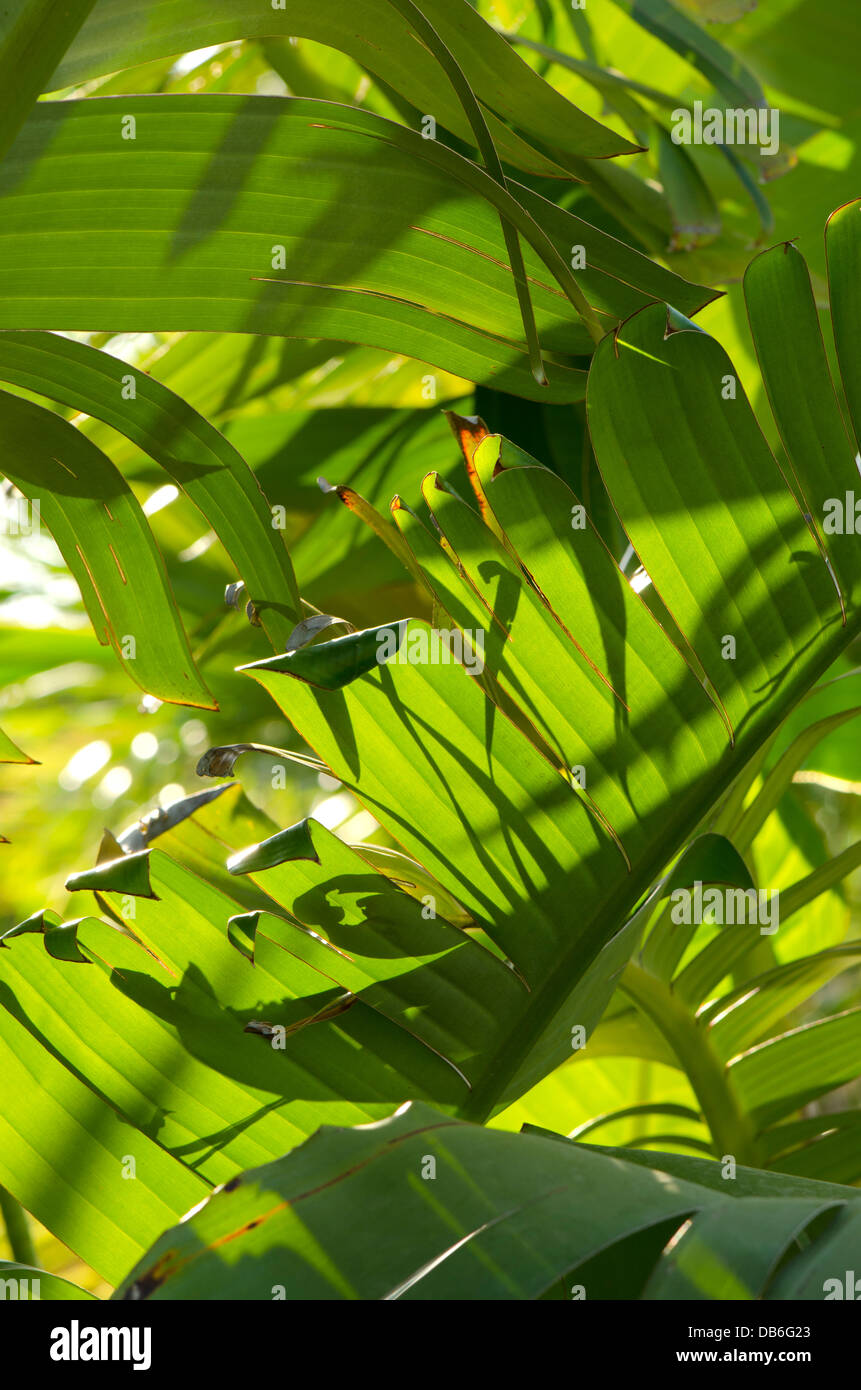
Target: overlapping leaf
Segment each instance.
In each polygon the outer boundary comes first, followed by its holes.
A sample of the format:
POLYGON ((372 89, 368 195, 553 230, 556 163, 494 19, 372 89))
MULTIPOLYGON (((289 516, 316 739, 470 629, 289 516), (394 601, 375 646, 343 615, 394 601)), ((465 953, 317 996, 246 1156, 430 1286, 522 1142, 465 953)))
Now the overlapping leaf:
POLYGON ((591 312, 610 325, 650 299, 670 298, 688 313, 712 297, 527 190, 504 189, 487 172, 438 143, 366 112, 329 103, 245 97, 167 97, 124 99, 122 112, 112 100, 40 104, 7 158, 1 201, 7 239, 0 328, 240 331, 367 343, 411 355, 475 381, 489 381, 516 394, 561 401, 582 398, 585 376, 571 358, 591 351, 593 338, 566 295, 585 294, 591 312), (520 305, 497 212, 522 235, 530 296, 542 346, 561 360, 548 365, 550 387, 539 387, 526 364, 520 305), (576 284, 569 267, 574 246, 584 246, 588 268, 576 284))
POLYGON ((52 0, 10 0, 0 16, 0 84, 6 94, 0 124, 0 159, 13 141, 22 122, 40 93, 48 88, 52 72, 65 53, 93 6, 95 0, 70 0, 58 11, 52 0))
MULTIPOLYGON (((74 85, 94 76, 161 57, 242 38, 308 37, 348 54, 405 97, 465 140, 472 140, 472 130, 432 52, 417 38, 409 18, 384 0, 360 0, 359 8, 348 12, 338 0, 291 0, 288 6, 259 5, 253 0, 194 0, 158 5, 151 0, 98 0, 92 16, 53 77, 53 88, 74 85)), ((495 143, 506 160, 521 168, 559 175, 567 157, 605 158, 637 147, 580 111, 529 70, 465 0, 422 0, 420 10, 469 76, 471 86, 484 107, 495 143)))
POLYGON ((191 1220, 163 1235, 118 1290, 117 1298, 213 1298, 233 1292, 241 1263, 243 1298, 332 1299, 473 1299, 596 1298, 769 1299, 779 1284, 793 1289, 797 1298, 823 1298, 825 1277, 844 1278, 844 1251, 859 1225, 858 1192, 848 1188, 737 1169, 734 1180, 722 1182, 717 1166, 669 1155, 600 1150, 534 1134, 501 1134, 455 1121, 418 1103, 385 1122, 351 1131, 325 1129, 288 1158, 246 1174, 212 1197, 191 1220))
POLYGON ((141 371, 130 372, 125 363, 78 342, 49 333, 0 333, 0 380, 43 394, 110 425, 157 461, 176 484, 185 490, 227 549, 274 646, 284 646, 301 610, 289 554, 260 488, 241 456, 207 421, 173 393, 141 371))
POLYGON ((39 504, 41 519, 51 532, 77 582, 97 636, 126 662, 130 677, 145 691, 161 699, 211 708, 215 705, 196 669, 158 548, 135 496, 108 458, 62 417, 3 391, 0 395, 0 445, 5 475, 32 501, 39 504))

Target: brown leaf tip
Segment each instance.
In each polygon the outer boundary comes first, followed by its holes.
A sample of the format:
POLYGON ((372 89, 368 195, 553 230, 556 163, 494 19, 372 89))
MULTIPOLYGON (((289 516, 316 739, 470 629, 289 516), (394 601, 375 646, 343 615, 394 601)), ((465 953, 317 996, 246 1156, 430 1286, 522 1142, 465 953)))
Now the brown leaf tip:
POLYGON ((473 456, 479 444, 491 433, 484 421, 478 416, 462 416, 452 411, 447 411, 446 417, 458 442, 468 468, 472 465, 473 456))

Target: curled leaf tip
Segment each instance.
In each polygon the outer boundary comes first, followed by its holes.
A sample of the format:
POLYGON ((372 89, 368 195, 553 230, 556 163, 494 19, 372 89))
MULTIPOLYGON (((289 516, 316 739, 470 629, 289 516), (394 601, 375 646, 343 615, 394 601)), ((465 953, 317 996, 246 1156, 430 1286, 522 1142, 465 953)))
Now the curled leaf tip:
POLYGON ((298 650, 307 645, 320 633, 333 626, 342 626, 349 632, 355 632, 355 627, 346 619, 333 615, 314 612, 295 626, 287 638, 285 654, 298 650))
POLYGON ((313 756, 289 749, 257 743, 239 743, 232 745, 217 746, 209 749, 200 757, 196 767, 196 774, 202 777, 233 776, 235 763, 239 756, 247 752, 255 752, 279 758, 305 766, 316 772, 328 770, 321 760, 313 756))
POLYGON ((233 745, 213 748, 206 751, 200 758, 196 766, 196 775, 203 777, 210 776, 227 776, 232 777, 235 762, 240 753, 249 749, 251 745, 233 745))
POLYGON ((97 864, 110 862, 120 857, 126 852, 118 840, 109 829, 105 827, 97 856, 97 864))
MULTIPOLYGON (((241 602, 246 596, 246 587, 244 582, 240 580, 226 585, 224 593, 224 600, 227 607, 238 610, 241 602)), ((245 606, 245 612, 249 622, 254 626, 258 627, 262 626, 260 617, 257 608, 251 599, 247 599, 245 606)))
POLYGON ((135 853, 144 849, 154 839, 165 833, 228 790, 236 790, 227 782, 191 795, 173 803, 167 808, 159 807, 140 818, 120 834, 116 841, 123 854, 135 853))
POLYGON ((72 874, 66 879, 65 886, 69 892, 88 890, 98 893, 115 893, 158 900, 158 896, 153 889, 150 881, 149 849, 128 852, 122 844, 123 853, 119 857, 99 862, 92 868, 72 874))
POLYGON ((270 1039, 276 1037, 278 1030, 278 1026, 264 1021, 250 1020, 243 1028, 243 1033, 257 1034, 270 1039))
POLYGON ((446 417, 458 443, 468 467, 477 448, 490 432, 483 419, 479 416, 462 416, 452 411, 447 411, 446 417))

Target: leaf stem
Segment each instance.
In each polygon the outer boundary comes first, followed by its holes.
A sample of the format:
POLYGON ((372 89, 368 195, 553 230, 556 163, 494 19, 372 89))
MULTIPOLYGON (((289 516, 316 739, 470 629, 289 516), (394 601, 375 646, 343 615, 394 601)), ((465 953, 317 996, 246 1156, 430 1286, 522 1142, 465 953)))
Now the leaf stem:
POLYGON ((669 986, 633 962, 629 962, 620 979, 620 987, 655 1025, 673 1050, 691 1083, 719 1154, 731 1155, 740 1164, 759 1166, 760 1158, 754 1123, 739 1101, 727 1069, 712 1046, 706 1029, 679 999, 669 986))
MULTIPOLYGON (((393 7, 410 23, 444 70, 469 122, 478 148, 488 173, 504 190, 508 191, 507 181, 490 131, 479 103, 459 63, 436 29, 412 0, 392 0, 393 7)), ((528 283, 517 231, 501 211, 499 215, 516 291, 533 375, 540 386, 547 384, 528 283)))

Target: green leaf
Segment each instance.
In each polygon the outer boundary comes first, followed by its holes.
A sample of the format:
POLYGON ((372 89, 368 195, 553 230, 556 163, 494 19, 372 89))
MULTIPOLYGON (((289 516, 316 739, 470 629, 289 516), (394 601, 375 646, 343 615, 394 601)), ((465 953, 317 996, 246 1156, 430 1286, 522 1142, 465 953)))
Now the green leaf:
POLYGON ((145 1133, 121 1119, 107 1102, 73 1073, 30 1030, 5 985, 0 1016, 0 1048, 3 1054, 4 1100, 0 1123, 0 1182, 38 1219, 105 1278, 114 1283, 163 1228, 166 1221, 175 1220, 208 1193, 207 1185, 145 1133), (129 1155, 135 1159, 136 1179, 124 1178, 129 1155), (46 1132, 52 1136, 49 1148, 43 1143, 46 1132))
POLYGON ((163 560, 136 497, 106 456, 62 418, 25 400, 0 391, 0 441, 4 471, 26 497, 39 502, 41 518, 50 531, 77 582, 99 642, 112 646, 133 681, 144 691, 164 701, 216 708, 197 671, 169 584, 163 560))
MULTIPOLYGON (((47 958, 31 938, 14 942, 4 962, 4 979, 14 998, 14 1011, 39 1031, 43 1045, 110 1105, 126 1126, 124 1153, 139 1154, 135 1140, 156 1141, 163 1156, 191 1178, 210 1184, 229 1180, 242 1167, 275 1158, 306 1137, 327 1113, 335 1122, 359 1122, 387 1113, 394 1105, 373 1096, 382 1068, 369 1058, 360 1072, 368 1090, 349 1086, 357 1098, 338 1100, 335 1085, 340 1065, 342 1086, 351 1048, 341 1033, 324 1044, 325 1022, 308 1026, 312 1036, 290 1035, 291 1058, 243 1029, 252 1019, 272 1017, 284 1025, 315 1014, 334 992, 331 979, 302 967, 260 933, 253 967, 229 944, 226 931, 207 925, 214 968, 178 970, 159 938, 160 960, 127 931, 89 917, 78 926, 78 940, 92 961, 88 968, 66 966, 47 958), (294 998, 304 985, 310 998, 297 1005, 294 998), (330 1084, 321 1082, 319 1052, 323 1044, 322 1069, 330 1084), (296 1102, 288 1113, 284 1097, 290 1093, 296 1102), (216 966, 226 977, 226 983, 213 973, 216 966), (219 990, 214 998, 210 978, 219 990)), ((200 943, 200 919, 176 892, 165 894, 176 926, 200 943)), ((125 919, 149 937, 149 920, 138 899, 136 916, 125 919)), ((196 884, 192 875, 175 876, 190 896, 196 884)), ((35 1193, 37 1205, 29 1207, 42 1221, 42 1195, 35 1193)), ((410 1085, 400 1074, 392 1083, 393 1092, 410 1085)), ((222 899, 228 915, 236 905, 222 899)), ((337 1022, 345 1025, 355 1008, 337 1022)))
POLYGON ((797 1259, 782 1269, 775 1283, 772 1297, 780 1299, 805 1300, 858 1299, 858 1287, 853 1267, 861 1237, 861 1214, 852 1203, 842 1210, 821 1239, 803 1251, 797 1259))
POLYGON ((861 1009, 851 1009, 830 1018, 804 1025, 747 1052, 733 1062, 729 1069, 743 1104, 761 1125, 768 1125, 824 1094, 855 1079, 861 1038, 861 1009))
POLYGON ((111 425, 141 450, 146 451, 190 497, 225 546, 274 645, 282 647, 301 609, 290 557, 264 495, 244 460, 223 436, 185 402, 145 372, 130 369, 126 363, 79 342, 40 332, 16 333, 0 333, 0 379, 39 393, 111 425))
MULTIPOLYGON (((755 886, 746 864, 731 841, 719 834, 708 833, 698 837, 687 848, 661 886, 660 898, 667 898, 680 889, 690 889, 698 882, 702 885, 720 885, 747 890, 755 886)), ((671 979, 696 928, 686 932, 681 924, 674 920, 668 905, 652 927, 640 953, 640 960, 645 969, 665 980, 671 979)), ((649 909, 655 907, 652 901, 647 905, 649 909)))
MULTIPOLYGON (((700 1119, 699 1113, 685 1106, 671 1103, 647 1104, 630 1106, 598 1116, 594 1119, 576 1127, 567 1137, 571 1139, 581 1140, 599 1128, 625 1118, 644 1115, 664 1115, 696 1121, 700 1119)), ((525 1125, 524 1132, 534 1132, 534 1127, 525 1125)))
MULTIPOLYGON (((788 243, 755 257, 744 277, 745 298, 757 353, 772 411, 795 473, 795 482, 821 538, 829 497, 842 501, 858 476, 851 444, 841 415, 828 365, 807 265, 795 247, 788 243)), ((861 569, 854 537, 844 537, 829 530, 825 543, 846 596, 856 598, 861 569)), ((833 300, 835 332, 843 320, 843 311, 839 301, 833 300)))
POLYGON ((4 1298, 10 1299, 52 1301, 94 1300, 96 1296, 65 1278, 36 1267, 20 1263, 0 1261, 0 1287, 4 1286, 5 1281, 11 1281, 18 1286, 18 1293, 4 1292, 4 1298))
MULTIPOLYGON (((163 56, 246 38, 299 36, 309 38, 348 54, 463 139, 472 139, 470 124, 429 49, 415 39, 410 21, 385 0, 359 0, 358 8, 348 13, 337 0, 292 0, 286 11, 250 0, 99 0, 91 18, 53 77, 57 88, 163 56)), ((602 158, 635 150, 631 143, 576 108, 526 66, 465 0, 421 0, 421 11, 465 71, 480 102, 486 109, 491 134, 505 160, 540 174, 557 172, 566 155, 602 158), (524 142, 517 130, 552 153, 552 160, 524 142)))
POLYGON ((370 343, 512 392, 557 401, 582 398, 583 374, 567 358, 592 351, 592 338, 554 282, 577 298, 568 260, 571 246, 584 244, 590 269, 579 282, 592 308, 613 323, 654 295, 653 285, 690 309, 711 296, 658 269, 623 245, 536 196, 505 189, 478 167, 440 144, 369 113, 325 102, 251 97, 163 96, 124 100, 122 114, 111 100, 40 104, 8 159, 2 213, 10 234, 0 328, 73 328, 230 330, 370 343), (563 359, 550 367, 550 388, 539 388, 528 367, 519 303, 496 211, 522 233, 536 325, 546 351, 563 359), (319 204, 350 206, 350 235, 346 249, 340 215, 318 221, 319 204), (70 168, 99 195, 91 204, 72 197, 70 168), (131 295, 125 267, 130 254, 136 262, 135 293, 131 295), (123 118, 136 120, 135 139, 123 139, 123 118), (64 268, 56 271, 56 243, 64 246, 64 268))
MULTIPOLYGON (((858 317, 861 295, 859 287, 859 267, 861 263, 861 237, 858 224, 861 219, 861 200, 855 200, 836 210, 831 216, 826 226, 826 246, 829 294, 835 343, 845 395, 856 443, 861 439, 861 383, 859 379, 859 363, 861 359, 861 330, 858 317)), ((855 475, 850 472, 851 481, 855 483, 855 475)))
POLYGON ((758 0, 678 0, 680 7, 689 10, 699 18, 708 23, 730 23, 741 17, 757 7, 758 0))
POLYGON ((781 1124, 766 1132, 763 1139, 769 1146, 769 1166, 781 1172, 793 1173, 816 1179, 823 1178, 844 1183, 856 1183, 861 1173, 861 1117, 858 1110, 823 1113, 810 1119, 781 1124))
POLYGON ((125 853, 122 857, 100 862, 96 867, 70 876, 66 883, 68 891, 87 889, 95 891, 113 891, 125 895, 149 897, 155 896, 151 885, 149 869, 150 865, 148 849, 134 853, 125 853))
MULTIPOLYGON (((635 917, 618 937, 613 932, 654 884, 656 863, 670 863, 700 819, 775 730, 780 719, 858 628, 858 612, 843 614, 832 576, 744 398, 722 391, 730 364, 716 343, 674 312, 652 305, 599 345, 590 375, 589 408, 594 447, 613 502, 658 594, 687 638, 688 665, 621 574, 560 479, 472 421, 461 432, 479 512, 431 478, 423 489, 441 543, 398 498, 393 505, 398 541, 409 545, 408 570, 421 572, 438 606, 462 630, 483 630, 486 670, 474 668, 465 646, 460 668, 431 660, 432 632, 416 621, 392 623, 249 667, 344 786, 353 791, 396 841, 450 892, 529 983, 531 994, 509 1021, 509 1037, 461 1113, 491 1115, 563 1059, 577 998, 590 997, 589 1018, 641 928, 635 917), (593 963, 598 994, 578 995, 593 963), (389 632, 395 642, 384 660, 373 649, 389 632), (563 927, 570 901, 578 904, 577 923, 563 927), (727 633, 738 641, 734 660, 722 649, 727 633), (586 771, 578 786, 566 774, 571 767, 586 771), (555 682, 541 679, 550 660, 555 682)), ((644 971, 623 977, 658 1029, 671 1023, 684 1065, 698 1067, 697 1096, 725 1151, 756 1154, 757 1129, 728 1085, 724 1063, 687 1009, 685 991, 671 1008, 667 989, 644 971)), ((678 987, 712 987, 762 939, 757 925, 723 935, 678 987)), ((668 935, 667 970, 672 974, 689 937, 668 935)), ((749 880, 736 855, 731 874, 749 880)))
MULTIPOLYGON (((191 1092, 206 1100, 217 1084, 230 1100, 236 1143, 261 1142, 257 1130, 277 1136, 269 1155, 311 1132, 324 1116, 343 1123, 380 1117, 411 1092, 431 1095, 452 1106, 469 1093, 469 1072, 481 1065, 483 1040, 492 1044, 499 1027, 492 1014, 494 999, 513 1004, 524 988, 499 961, 455 928, 422 917, 422 907, 320 827, 313 827, 325 866, 311 871, 303 859, 258 875, 270 913, 235 926, 241 903, 157 850, 149 851, 152 897, 135 897, 131 911, 125 885, 102 880, 98 895, 101 905, 135 934, 131 946, 114 932, 94 953, 123 973, 122 951, 139 959, 131 984, 122 986, 134 1006, 129 1022, 127 1003, 100 1002, 94 1010, 120 1037, 141 1038, 153 1028, 150 1009, 164 1022, 178 1057, 184 1040, 211 1075, 191 1092), (242 1031, 262 1022, 283 1033, 270 1048, 242 1031), (253 1091, 238 1111, 228 1089, 233 1082, 253 1091), (288 903, 310 930, 283 918, 281 903, 288 903), (328 1007, 349 993, 350 1008, 329 1018, 328 1007), (439 1002, 425 1028, 424 1009, 429 999, 439 1002), (153 974, 158 991, 140 976, 153 974), (180 981, 175 998, 167 994, 180 981)), ((189 1131, 208 1150, 210 1131, 186 1100, 173 1099, 170 1111, 185 1128, 180 1153, 188 1150, 189 1131)), ((293 839, 300 848, 309 841, 310 829, 299 826, 293 839)), ((158 1089, 146 1076, 148 1105, 157 1103, 158 1089)), ((72 981, 79 990, 96 990, 95 981, 72 981)), ((85 1074, 99 1059, 78 1062, 85 1074)))
POLYGON ((93 7, 95 0, 66 0, 59 6, 52 0, 8 0, 0 14, 0 86, 5 94, 0 123, 0 160, 5 155, 37 97, 47 86, 48 80, 93 7))
POLYGON ((781 920, 786 921, 796 912, 819 896, 832 888, 861 865, 861 840, 835 856, 781 893, 781 920))
POLYGON ((770 1030, 784 1022, 798 1007, 843 970, 854 965, 861 954, 861 942, 849 943, 786 962, 763 974, 750 976, 738 987, 700 1012, 700 1016, 709 1026, 712 1043, 725 1059, 736 1058, 744 1049, 769 1037, 770 1030))
POLYGON ((704 1215, 681 1232, 670 1253, 663 1259, 647 1285, 643 1295, 646 1300, 746 1300, 761 1294, 783 1256, 813 1221, 837 1206, 812 1199, 766 1197, 721 1204, 719 1208, 704 1215))
MULTIPOLYGON (((481 107, 461 67, 434 27, 411 0, 389 0, 393 7, 409 25, 420 42, 429 48, 447 76, 470 125, 473 141, 477 146, 487 171, 504 191, 507 187, 505 175, 481 107)), ((531 299, 516 228, 502 214, 501 222, 508 258, 516 288, 532 372, 539 385, 544 386, 546 381, 531 299)), ((594 339, 600 338, 600 330, 588 304, 573 281, 573 298, 594 339)))
POLYGON ((36 761, 20 750, 6 733, 0 728, 0 762, 36 765, 36 761))
POLYGON ((14 938, 31 933, 37 933, 43 935, 45 948, 49 955, 59 960, 74 962, 88 962, 89 958, 80 951, 77 941, 78 921, 62 922, 56 913, 44 911, 35 914, 23 922, 0 934, 0 946, 7 947, 14 938))
POLYGON ((595 354, 589 388, 589 417, 598 465, 639 558, 726 711, 736 742, 756 716, 764 689, 791 691, 795 656, 811 649, 843 621, 841 606, 830 572, 764 439, 727 356, 714 339, 656 306, 635 315, 616 336, 606 338, 595 354))
POLYGON ((798 1261, 794 1238, 820 1216, 818 1250, 841 1221, 854 1219, 854 1189, 738 1170, 736 1183, 720 1182, 720 1165, 674 1156, 602 1150, 532 1134, 505 1134, 454 1121, 425 1106, 412 1104, 382 1124, 351 1131, 327 1128, 286 1158, 246 1173, 210 1198, 197 1215, 164 1235, 118 1289, 115 1298, 218 1298, 234 1287, 240 1267, 244 1297, 300 1299, 529 1299, 545 1296, 562 1277, 574 1297, 617 1297, 623 1281, 627 1296, 677 1297, 680 1283, 686 1296, 761 1298, 781 1257, 798 1261), (613 1252, 609 1285, 595 1261, 604 1253, 613 1252), (746 1236, 729 1244, 727 1230, 746 1236))
POLYGON ((400 888, 425 904, 429 894, 439 915, 458 927, 473 926, 473 920, 457 901, 445 891, 441 884, 416 861, 394 849, 370 843, 351 846, 364 860, 386 876, 400 888))
POLYGON ((718 235, 721 229, 720 213, 715 199, 693 160, 684 147, 675 143, 664 127, 656 125, 656 138, 659 175, 672 210, 674 235, 670 249, 686 248, 704 243, 718 235))
MULTIPOLYGON (((568 935, 563 901, 580 881, 580 893, 628 894, 631 888, 617 877, 622 861, 612 838, 600 832, 574 792, 505 719, 493 719, 488 745, 486 697, 457 665, 377 664, 369 639, 371 631, 256 666, 252 674, 281 701, 345 786, 354 787, 379 818, 389 821, 402 845, 444 885, 528 978, 537 979, 566 946, 583 970, 587 962, 585 938, 568 935), (314 651, 330 654, 334 669, 341 670, 359 641, 367 647, 366 673, 342 688, 328 691, 305 684, 304 664, 314 651), (481 827, 481 838, 463 831, 468 825, 481 827), (594 866, 604 860, 607 877, 602 880, 594 866), (401 802, 405 793, 412 806, 408 816, 401 802), (512 861, 511 843, 520 846, 512 861)), ((544 1015, 538 1026, 556 1049, 563 1047, 571 1026, 544 1015)), ((427 633, 422 624, 408 623, 402 632, 402 650, 427 633)))
POLYGON ((732 831, 734 841, 743 851, 749 847, 769 816, 791 785, 794 775, 820 740, 844 724, 857 718, 861 712, 861 706, 839 712, 812 723, 797 736, 764 778, 762 786, 750 804, 739 817, 732 831))
POLYGON ((689 62, 707 78, 732 107, 762 106, 766 104, 762 88, 754 74, 739 56, 725 47, 667 0, 614 0, 615 4, 632 16, 643 28, 689 62))

